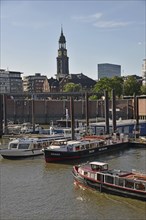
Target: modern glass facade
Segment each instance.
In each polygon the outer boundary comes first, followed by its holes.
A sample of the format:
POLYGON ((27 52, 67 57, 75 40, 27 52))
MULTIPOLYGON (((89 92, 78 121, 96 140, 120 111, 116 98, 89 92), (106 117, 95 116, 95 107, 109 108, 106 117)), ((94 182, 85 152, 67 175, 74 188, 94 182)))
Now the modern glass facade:
POLYGON ((110 78, 116 76, 120 77, 121 75, 121 67, 120 65, 105 63, 101 64, 98 64, 98 80, 104 77, 106 77, 110 78))

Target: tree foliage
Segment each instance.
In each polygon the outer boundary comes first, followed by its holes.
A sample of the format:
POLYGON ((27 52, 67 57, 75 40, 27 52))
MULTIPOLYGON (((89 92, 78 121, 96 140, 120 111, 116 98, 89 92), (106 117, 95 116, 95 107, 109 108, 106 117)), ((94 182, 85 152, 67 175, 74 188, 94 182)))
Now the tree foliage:
MULTIPOLYGON (((102 98, 103 95, 104 97, 104 91, 107 90, 109 94, 110 98, 111 96, 111 92, 114 88, 115 92, 115 94, 119 99, 122 95, 129 96, 138 95, 142 94, 146 95, 146 85, 141 86, 140 82, 136 80, 137 79, 133 76, 128 76, 126 80, 125 81, 123 77, 117 77, 117 76, 110 78, 104 77, 99 80, 95 85, 92 90, 93 93, 97 93, 91 96, 90 95, 90 100, 96 100, 102 98)), ((82 91, 82 86, 79 84, 72 83, 68 83, 64 86, 63 91, 66 92, 78 92, 82 91)))
POLYGON ((141 86, 139 82, 135 79, 136 78, 132 76, 128 76, 127 80, 125 80, 124 85, 124 89, 123 87, 124 91, 124 95, 129 96, 133 96, 135 93, 135 95, 139 95, 141 93, 140 88, 141 86))
POLYGON ((112 78, 111 79, 112 89, 116 90, 115 91, 115 95, 120 98, 123 93, 123 85, 124 81, 122 77, 118 77, 116 76, 112 78))
POLYGON ((141 93, 142 95, 146 95, 146 85, 142 85, 141 88, 141 93))
MULTIPOLYGON (((110 94, 111 92, 114 88, 116 96, 119 97, 122 95, 123 91, 123 78, 121 77, 114 76, 116 77, 110 78, 105 77, 100 79, 95 85, 93 89, 93 92, 97 92, 98 94, 97 98, 101 98, 104 94, 104 90, 107 90, 110 94)), ((95 97, 94 98, 95 100, 95 97)))
POLYGON ((67 85, 66 83, 63 89, 64 92, 78 92, 82 90, 82 88, 80 84, 71 83, 67 83, 67 85))

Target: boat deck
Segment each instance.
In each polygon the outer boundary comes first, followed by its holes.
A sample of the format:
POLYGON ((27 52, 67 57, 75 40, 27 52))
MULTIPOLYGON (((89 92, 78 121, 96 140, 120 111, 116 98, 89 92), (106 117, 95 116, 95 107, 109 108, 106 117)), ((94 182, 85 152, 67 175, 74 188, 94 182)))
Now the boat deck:
MULTIPOLYGON (((139 180, 143 181, 146 181, 146 175, 142 174, 138 172, 131 172, 120 170, 114 169, 110 169, 112 170, 105 170, 101 171, 103 174, 117 176, 123 178, 134 180, 137 181, 135 180, 141 181, 139 180)), ((87 171, 93 172, 97 172, 100 170, 92 170, 90 166, 87 164, 88 165, 84 165, 84 169, 87 171)))
POLYGON ((125 177, 128 179, 138 180, 145 181, 146 183, 146 176, 141 174, 132 174, 125 177))

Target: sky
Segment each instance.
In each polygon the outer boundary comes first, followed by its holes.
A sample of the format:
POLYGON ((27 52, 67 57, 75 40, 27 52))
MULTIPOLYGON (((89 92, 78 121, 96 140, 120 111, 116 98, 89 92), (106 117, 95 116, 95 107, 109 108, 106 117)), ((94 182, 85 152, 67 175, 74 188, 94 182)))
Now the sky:
POLYGON ((0 68, 9 70, 23 72, 22 76, 33 75, 38 72, 49 77, 55 77, 57 70, 57 66, 56 59, 59 46, 58 42, 61 32, 61 25, 62 25, 64 35, 66 39, 66 44, 69 61, 69 73, 74 74, 81 73, 93 79, 97 80, 97 65, 101 63, 108 63, 121 65, 121 73, 123 76, 135 74, 141 76, 143 60, 146 56, 145 52, 146 44, 145 40, 146 36, 145 22, 146 14, 146 0, 117 0, 112 1, 108 0, 80 1, 76 0, 72 1, 38 0, 21 0, 17 1, 9 0, 0 0, 0 27, 1 31, 0 40, 0 68))

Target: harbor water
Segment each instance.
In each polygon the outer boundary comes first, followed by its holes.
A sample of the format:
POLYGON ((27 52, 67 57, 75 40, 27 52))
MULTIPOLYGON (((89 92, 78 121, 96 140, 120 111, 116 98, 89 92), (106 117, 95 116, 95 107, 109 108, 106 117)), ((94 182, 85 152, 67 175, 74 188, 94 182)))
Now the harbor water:
MULTIPOLYGON (((144 202, 128 198, 121 197, 98 192, 94 192, 88 189, 80 188, 74 184, 73 178, 71 173, 73 164, 52 164, 46 163, 43 156, 34 159, 16 160, 13 161, 0 158, 0 219, 3 220, 75 220, 90 220, 88 219, 97 220, 146 220, 146 202, 144 202)), ((135 169, 146 172, 146 148, 131 148, 119 152, 102 155, 97 156, 94 160, 108 162, 110 167, 112 168, 128 170, 135 169)))

